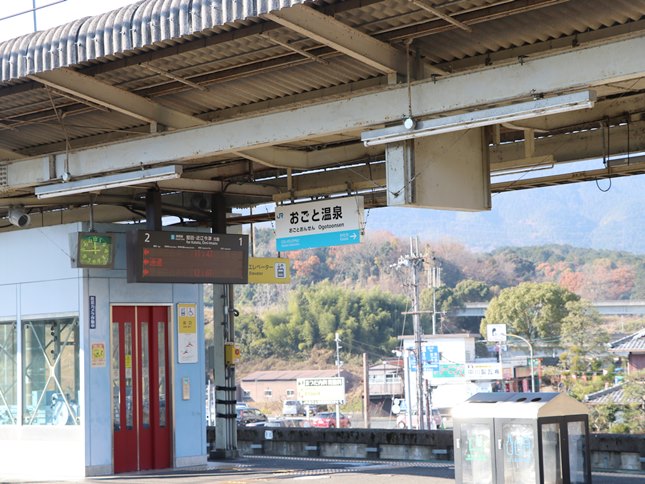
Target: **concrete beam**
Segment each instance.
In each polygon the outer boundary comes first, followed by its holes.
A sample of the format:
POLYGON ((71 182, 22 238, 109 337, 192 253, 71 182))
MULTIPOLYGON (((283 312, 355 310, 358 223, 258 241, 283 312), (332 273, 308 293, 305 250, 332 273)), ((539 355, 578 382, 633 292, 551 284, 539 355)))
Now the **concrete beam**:
POLYGON ((70 69, 64 68, 31 75, 30 78, 42 84, 79 98, 122 113, 140 120, 150 123, 158 123, 171 128, 184 128, 202 125, 207 123, 198 118, 169 108, 123 89, 107 84, 89 76, 84 75, 70 69))
MULTIPOLYGON (((570 162, 603 157, 603 153, 613 156, 618 155, 645 151, 645 121, 639 121, 610 128, 610 142, 609 146, 603 143, 603 137, 600 128, 572 133, 565 133, 541 138, 536 136, 534 157, 554 156, 556 162, 570 162), (609 149, 609 153, 605 152, 609 149)), ((491 167, 500 166, 497 164, 524 158, 524 148, 523 143, 506 143, 491 148, 491 167)))
MULTIPOLYGON (((358 136, 361 130, 399 121, 406 115, 408 105, 407 88, 397 86, 362 95, 349 96, 343 99, 291 108, 283 111, 206 125, 103 146, 69 152, 69 167, 73 176, 91 176, 109 171, 124 170, 166 163, 179 163, 202 159, 216 155, 337 134, 358 136)), ((645 52, 645 33, 639 37, 605 44, 497 68, 491 68, 438 80, 417 82, 411 86, 413 112, 417 116, 430 116, 499 103, 530 99, 535 93, 554 93, 589 88, 603 84, 639 78, 645 76, 645 56, 625 56, 625 52, 645 52)), ((42 169, 50 164, 47 157, 37 157, 13 163, 8 168, 8 187, 32 186, 49 181, 49 172, 42 169)), ((62 173, 64 155, 56 155, 57 176, 62 173)), ((535 152, 539 155, 539 141, 535 152)))

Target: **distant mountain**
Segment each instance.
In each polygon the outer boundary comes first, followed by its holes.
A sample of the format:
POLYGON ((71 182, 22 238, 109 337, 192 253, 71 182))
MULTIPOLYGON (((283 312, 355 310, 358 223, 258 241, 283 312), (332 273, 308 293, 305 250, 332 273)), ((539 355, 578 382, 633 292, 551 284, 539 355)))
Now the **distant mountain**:
POLYGON ((454 239, 475 250, 487 251, 508 246, 527 246, 549 244, 564 244, 585 248, 619 250, 640 254, 645 253, 645 176, 632 176, 628 177, 566 185, 496 194, 492 198, 493 209, 488 212, 461 212, 426 209, 389 207, 370 210, 366 216, 366 231, 386 230, 400 237, 418 236, 423 240, 454 239))

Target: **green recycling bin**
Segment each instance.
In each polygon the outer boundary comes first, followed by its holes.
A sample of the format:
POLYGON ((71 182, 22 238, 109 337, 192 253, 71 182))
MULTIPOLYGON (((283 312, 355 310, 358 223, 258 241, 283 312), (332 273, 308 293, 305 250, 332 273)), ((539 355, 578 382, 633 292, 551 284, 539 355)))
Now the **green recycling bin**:
POLYGON ((591 472, 589 442, 588 411, 585 405, 564 394, 556 393, 500 393, 479 393, 453 409, 453 434, 455 454, 455 475, 457 484, 534 484, 591 484, 591 472))

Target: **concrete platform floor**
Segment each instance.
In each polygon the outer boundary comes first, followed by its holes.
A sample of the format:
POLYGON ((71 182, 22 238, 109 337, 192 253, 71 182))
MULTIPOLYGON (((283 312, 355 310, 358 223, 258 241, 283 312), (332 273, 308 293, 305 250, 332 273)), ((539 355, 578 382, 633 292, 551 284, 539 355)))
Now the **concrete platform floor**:
MULTIPOLYGON (((214 483, 241 484, 245 483, 284 484, 286 480, 317 482, 328 484, 401 484, 401 483, 442 484, 454 483, 454 465, 450 462, 378 461, 259 456, 244 456, 237 459, 213 462, 204 465, 184 469, 134 473, 103 477, 88 478, 81 480, 59 482, 91 484, 197 484, 214 483)), ((645 473, 631 473, 593 472, 593 484, 645 484, 645 473)), ((0 483, 15 483, 50 484, 54 481, 3 480, 0 468, 0 483)))

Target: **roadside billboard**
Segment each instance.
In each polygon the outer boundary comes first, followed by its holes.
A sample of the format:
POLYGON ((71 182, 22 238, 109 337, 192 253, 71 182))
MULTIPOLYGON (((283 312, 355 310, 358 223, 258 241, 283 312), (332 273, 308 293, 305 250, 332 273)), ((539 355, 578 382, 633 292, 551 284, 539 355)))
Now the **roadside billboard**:
POLYGON ((298 400, 306 404, 326 405, 335 404, 345 404, 345 377, 331 377, 329 378, 297 378, 297 392, 298 400))

